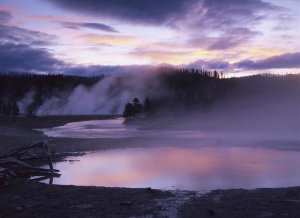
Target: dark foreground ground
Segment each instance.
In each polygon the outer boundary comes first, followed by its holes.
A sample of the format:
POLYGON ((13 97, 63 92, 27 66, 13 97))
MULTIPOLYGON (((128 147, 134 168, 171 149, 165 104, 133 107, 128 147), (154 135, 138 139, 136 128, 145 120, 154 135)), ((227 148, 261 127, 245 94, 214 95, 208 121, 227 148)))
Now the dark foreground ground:
POLYGON ((180 217, 184 218, 209 217, 242 218, 264 217, 285 218, 283 217, 300 218, 300 187, 296 187, 280 189, 233 190, 217 190, 205 195, 200 196, 194 192, 172 192, 149 189, 106 188, 104 187, 85 187, 71 186, 49 185, 31 182, 11 184, 0 191, 0 218, 7 217, 7 218, 20 217, 128 217, 180 217))
POLYGON ((23 184, 12 184, 0 191, 0 217, 87 217, 124 217, 154 215, 158 213, 160 208, 156 202, 160 199, 170 197, 171 193, 148 189, 134 189, 116 188, 65 186, 53 185, 49 185, 33 182, 27 182, 23 184))
MULTIPOLYGON (((138 189, 70 186, 48 185, 35 182, 24 182, 18 181, 0 188, 0 218, 27 217, 146 217, 223 217, 227 218, 278 217, 300 217, 300 187, 272 189, 238 190, 218 190, 205 194, 183 191, 166 191, 147 189, 138 189)), ((31 130, 38 128, 48 128, 61 125, 69 122, 93 119, 102 119, 107 117, 94 116, 88 117, 82 116, 64 117, 19 118, 13 121, 0 121, 0 154, 14 147, 46 139, 50 139, 38 131, 31 130)), ((86 151, 131 146, 132 141, 143 146, 146 142, 142 139, 132 139, 124 141, 120 139, 83 139, 57 138, 50 142, 50 150, 60 152, 86 151)))
POLYGON ((180 207, 178 213, 179 217, 211 217, 240 218, 263 217, 270 217, 279 218, 284 217, 295 218, 300 217, 300 187, 293 187, 289 188, 244 190, 216 190, 199 198, 193 199, 187 202, 180 207))

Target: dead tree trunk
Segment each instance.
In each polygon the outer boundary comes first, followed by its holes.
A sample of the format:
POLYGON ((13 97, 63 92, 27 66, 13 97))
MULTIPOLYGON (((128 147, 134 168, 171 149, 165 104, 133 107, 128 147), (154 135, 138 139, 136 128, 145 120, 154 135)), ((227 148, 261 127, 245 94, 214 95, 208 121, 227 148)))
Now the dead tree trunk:
POLYGON ((43 178, 49 178, 51 185, 53 181, 53 177, 60 177, 59 171, 54 169, 53 167, 51 154, 48 147, 48 141, 45 140, 44 142, 35 143, 31 145, 27 146, 22 146, 12 150, 4 155, 0 156, 0 184, 7 184, 10 179, 19 178, 24 178, 37 180, 43 178), (32 166, 29 162, 33 160, 41 160, 46 159, 50 169, 46 169, 32 166), (43 153, 38 153, 31 151, 35 149, 42 149, 43 153))

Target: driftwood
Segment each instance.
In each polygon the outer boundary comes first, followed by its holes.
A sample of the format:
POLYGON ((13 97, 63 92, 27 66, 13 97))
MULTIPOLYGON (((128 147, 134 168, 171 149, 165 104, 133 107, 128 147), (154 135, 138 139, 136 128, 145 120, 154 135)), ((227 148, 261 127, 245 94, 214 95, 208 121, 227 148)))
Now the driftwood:
POLYGON ((20 178, 24 178, 32 180, 44 180, 48 178, 51 185, 54 177, 60 177, 59 171, 53 168, 51 153, 49 152, 48 145, 48 141, 43 142, 35 143, 31 145, 27 146, 22 146, 17 148, 10 151, 6 154, 0 156, 0 184, 7 184, 11 179, 20 178), (30 162, 34 160, 43 160, 47 160, 49 167, 49 169, 42 168, 31 166, 30 162), (33 152, 38 149, 42 150, 42 152, 33 152))

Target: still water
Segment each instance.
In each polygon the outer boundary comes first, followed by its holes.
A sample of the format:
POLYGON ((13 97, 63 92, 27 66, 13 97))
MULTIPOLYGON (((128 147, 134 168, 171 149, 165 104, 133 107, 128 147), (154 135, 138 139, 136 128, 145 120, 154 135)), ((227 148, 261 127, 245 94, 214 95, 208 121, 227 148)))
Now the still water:
MULTIPOLYGON (((56 163, 54 167, 61 171, 62 177, 53 179, 55 184, 119 187, 148 187, 164 189, 205 190, 233 188, 287 187, 300 185, 300 151, 291 149, 285 150, 276 148, 259 146, 240 146, 236 144, 225 145, 221 143, 220 146, 210 141, 197 140, 208 136, 196 131, 167 131, 163 134, 159 131, 143 131, 125 127, 119 119, 101 121, 88 121, 69 124, 48 130, 44 130, 46 134, 57 137, 81 137, 85 136, 89 138, 124 138, 124 142, 129 137, 144 136, 156 138, 160 137, 173 138, 174 146, 169 143, 165 144, 166 140, 162 140, 163 143, 155 146, 147 146, 136 148, 113 149, 96 152, 80 157, 70 158, 78 161, 56 163), (187 140, 183 139, 179 144, 174 143, 185 136, 187 140), (198 142, 190 146, 189 141, 198 142)), ((213 138, 213 134, 208 135, 213 138)), ((159 143, 158 139, 155 143, 159 143)))

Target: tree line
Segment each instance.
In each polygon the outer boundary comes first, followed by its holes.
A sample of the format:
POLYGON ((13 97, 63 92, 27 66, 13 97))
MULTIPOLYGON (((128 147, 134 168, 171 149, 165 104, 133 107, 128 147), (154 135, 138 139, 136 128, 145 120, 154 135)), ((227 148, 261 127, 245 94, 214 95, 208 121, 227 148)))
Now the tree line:
POLYGON ((10 73, 0 73, 0 102, 2 102, 2 108, 7 108, 2 110, 2 114, 8 114, 9 108, 13 108, 9 105, 17 105, 17 102, 23 98, 28 92, 34 92, 33 98, 32 105, 29 105, 27 114, 31 115, 35 114, 36 109, 43 103, 44 99, 55 95, 62 92, 66 93, 70 92, 79 85, 83 85, 87 87, 91 87, 105 77, 104 75, 94 76, 88 77, 57 74, 45 74, 45 75, 25 73, 17 73, 14 72, 10 73))
POLYGON ((1 99, 0 101, 0 118, 3 117, 15 117, 19 115, 19 107, 16 101, 11 101, 6 104, 1 99))
POLYGON ((134 98, 133 102, 127 103, 124 108, 123 116, 128 119, 136 117, 146 117, 167 114, 173 114, 178 112, 201 111, 209 110, 217 104, 234 101, 239 102, 244 99, 254 99, 263 96, 270 100, 279 99, 283 96, 290 96, 300 94, 300 75, 280 75, 268 74, 258 75, 236 78, 226 78, 222 72, 190 69, 182 69, 166 68, 158 75, 158 79, 168 91, 168 95, 159 95, 149 96, 145 99, 144 104, 140 104, 139 99, 134 98), (150 110, 146 108, 151 108, 150 110))
MULTIPOLYGON (((287 75, 283 76, 273 75, 260 75, 237 78, 226 78, 222 72, 193 69, 175 68, 160 68, 160 73, 154 75, 154 81, 159 81, 160 86, 168 91, 162 95, 159 93, 146 94, 142 93, 138 94, 140 99, 136 96, 132 96, 133 101, 127 103, 124 107, 123 116, 127 118, 138 117, 146 117, 158 115, 164 113, 172 114, 179 111, 208 110, 216 104, 222 102, 247 98, 251 96, 268 95, 273 99, 279 99, 280 96, 290 95, 292 93, 300 93, 300 75, 287 75)), ((1 114, 17 114, 17 103, 30 91, 34 92, 32 104, 28 108, 28 115, 33 115, 38 107, 47 99, 63 92, 67 95, 72 92, 75 87, 82 85, 88 88, 92 86, 104 78, 105 76, 88 77, 57 75, 50 74, 46 75, 12 73, 0 74, 0 90, 1 114)))
POLYGON ((153 111, 152 112, 152 108, 153 110, 151 102, 148 97, 146 97, 144 102, 142 105, 138 98, 133 98, 132 103, 130 102, 126 104, 122 115, 123 115, 124 118, 129 119, 135 117, 139 117, 141 118, 145 116, 149 116, 153 111))

